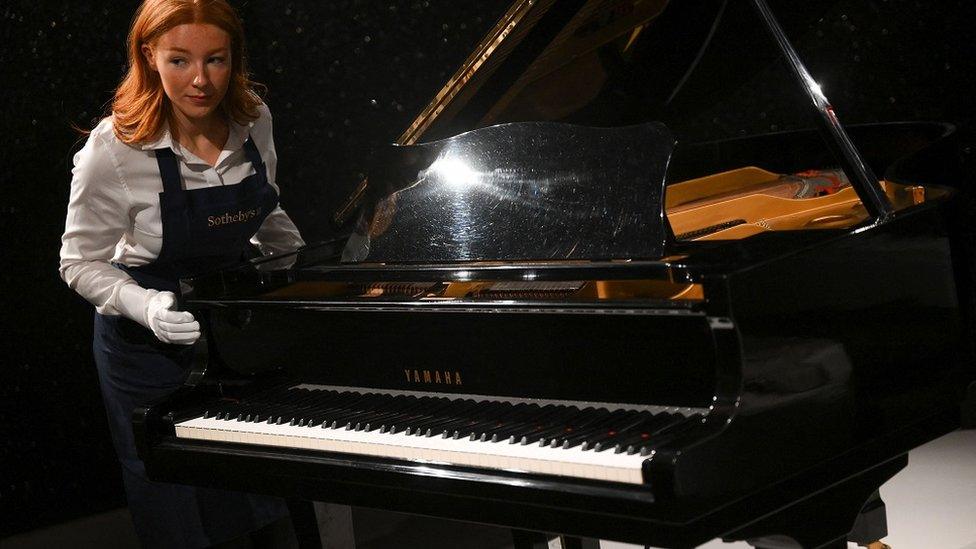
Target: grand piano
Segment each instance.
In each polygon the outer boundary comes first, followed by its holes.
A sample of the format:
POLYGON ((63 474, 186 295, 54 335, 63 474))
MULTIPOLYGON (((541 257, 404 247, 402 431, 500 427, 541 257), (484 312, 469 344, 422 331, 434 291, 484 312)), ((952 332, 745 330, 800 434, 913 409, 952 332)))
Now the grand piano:
POLYGON ((752 541, 758 546, 841 547, 867 497, 906 464, 908 451, 957 427, 964 390, 973 379, 970 259, 958 229, 961 182, 954 164, 955 130, 947 124, 906 122, 845 128, 764 1, 693 2, 580 0, 517 0, 396 143, 373 151, 365 178, 334 215, 348 236, 181 281, 182 301, 206 327, 193 371, 183 389, 135 411, 137 445, 151 478, 362 506, 561 535, 690 548, 714 538, 752 541), (694 142, 686 139, 687 112, 722 90, 689 91, 704 71, 724 70, 727 78, 754 79, 755 72, 714 65, 717 43, 731 35, 782 70, 781 87, 814 129, 694 142))

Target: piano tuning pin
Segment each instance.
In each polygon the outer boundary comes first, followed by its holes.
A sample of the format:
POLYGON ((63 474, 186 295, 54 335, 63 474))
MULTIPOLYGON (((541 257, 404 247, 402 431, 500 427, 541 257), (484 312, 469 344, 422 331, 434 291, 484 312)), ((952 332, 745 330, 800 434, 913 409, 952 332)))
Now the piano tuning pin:
POLYGON ((208 419, 210 414, 209 410, 205 410, 203 414, 203 419, 208 419))
POLYGON ((651 451, 650 448, 644 447, 642 449, 641 447, 640 454, 642 456, 646 456, 650 455, 651 451))

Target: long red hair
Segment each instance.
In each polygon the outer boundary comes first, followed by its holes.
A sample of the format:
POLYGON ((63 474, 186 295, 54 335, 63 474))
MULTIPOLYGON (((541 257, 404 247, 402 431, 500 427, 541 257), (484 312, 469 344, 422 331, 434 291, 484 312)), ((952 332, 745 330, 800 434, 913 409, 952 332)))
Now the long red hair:
POLYGON ((163 124, 171 115, 172 106, 165 93, 158 73, 152 70, 142 52, 142 45, 154 46, 158 38, 174 27, 185 24, 211 24, 225 31, 230 36, 231 50, 231 76, 228 89, 219 107, 228 118, 243 124, 256 119, 261 100, 255 90, 264 88, 251 80, 248 73, 242 23, 234 9, 224 0, 143 0, 134 17, 127 39, 128 72, 116 90, 111 109, 114 119, 114 133, 125 143, 138 143, 150 141, 158 136, 163 124))

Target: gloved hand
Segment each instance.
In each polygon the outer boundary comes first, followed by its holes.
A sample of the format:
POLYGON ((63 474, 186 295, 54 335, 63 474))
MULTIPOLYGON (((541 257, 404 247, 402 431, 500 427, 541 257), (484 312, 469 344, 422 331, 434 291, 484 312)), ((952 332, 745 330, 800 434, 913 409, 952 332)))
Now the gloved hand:
POLYGON ((150 289, 145 302, 145 326, 149 328, 161 342, 185 345, 190 345, 197 341, 201 334, 199 324, 191 313, 184 311, 175 311, 176 297, 172 292, 165 291, 159 292, 150 289))

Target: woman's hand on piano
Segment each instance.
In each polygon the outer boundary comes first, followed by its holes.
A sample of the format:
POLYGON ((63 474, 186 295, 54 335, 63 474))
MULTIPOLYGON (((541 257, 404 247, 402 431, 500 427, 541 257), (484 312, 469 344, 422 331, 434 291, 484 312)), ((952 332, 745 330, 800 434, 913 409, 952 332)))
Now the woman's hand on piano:
POLYGON ((176 304, 176 295, 167 291, 158 292, 151 289, 146 302, 146 325, 161 342, 183 345, 192 345, 200 336, 200 326, 191 313, 184 311, 176 311, 172 309, 176 304))

